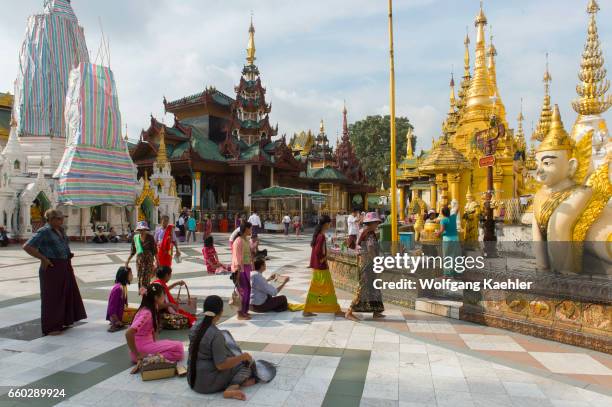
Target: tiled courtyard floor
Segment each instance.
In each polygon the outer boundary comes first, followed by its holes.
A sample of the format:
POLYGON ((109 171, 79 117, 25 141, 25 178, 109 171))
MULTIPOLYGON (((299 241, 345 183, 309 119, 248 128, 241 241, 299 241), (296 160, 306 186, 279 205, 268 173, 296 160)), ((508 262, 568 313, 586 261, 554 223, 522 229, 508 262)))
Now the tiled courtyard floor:
MULTIPOLYGON (((251 321, 237 321, 230 309, 221 327, 230 330, 244 349, 255 356, 278 364, 278 375, 272 382, 247 388, 247 402, 225 400, 219 395, 202 395, 191 392, 184 378, 142 383, 140 376, 129 375, 130 365, 123 333, 106 333, 106 300, 117 269, 128 255, 127 244, 86 245, 74 243, 72 247, 77 256, 73 260, 89 319, 59 336, 40 337, 38 264, 16 246, 0 250, 0 395, 0 406, 50 405, 75 406, 309 406, 469 406, 608 407, 612 405, 612 356, 504 331, 387 305, 385 321, 366 320, 357 323, 326 315, 303 319, 300 313, 256 314, 251 321), (65 389, 65 399, 11 399, 7 395, 8 390, 19 387, 65 389)), ((289 275, 291 280, 284 292, 292 302, 303 302, 311 274, 306 267, 309 256, 308 237, 295 238, 272 235, 260 235, 270 255, 267 270, 289 275)), ((192 294, 201 298, 214 293, 228 299, 233 285, 227 276, 205 276, 199 244, 183 244, 184 262, 175 266, 174 278, 187 281, 192 294)), ((226 235, 216 235, 221 261, 230 262, 226 235)), ((163 331, 161 337, 184 340, 187 348, 187 331, 163 331)), ((351 294, 338 292, 343 308, 350 302, 351 294)), ((130 286, 130 302, 137 303, 136 286, 130 286)))

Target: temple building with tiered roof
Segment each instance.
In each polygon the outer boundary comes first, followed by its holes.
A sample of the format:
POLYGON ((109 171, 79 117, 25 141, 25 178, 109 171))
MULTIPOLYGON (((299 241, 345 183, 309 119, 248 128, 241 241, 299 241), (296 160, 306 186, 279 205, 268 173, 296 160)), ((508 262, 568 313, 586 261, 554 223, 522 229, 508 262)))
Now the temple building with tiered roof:
POLYGON ((356 177, 352 174, 359 165, 353 153, 346 157, 350 165, 342 170, 336 169, 336 159, 322 124, 319 133, 315 138, 310 131, 298 139, 294 137, 288 144, 285 136, 278 136, 278 125, 272 126, 270 122, 271 104, 266 101, 266 91, 256 64, 255 29, 251 20, 248 32, 247 56, 233 98, 209 86, 200 93, 170 101, 163 99, 164 110, 174 116, 173 123, 166 124, 151 116, 148 128, 142 130, 138 143, 130 145, 130 153, 138 168, 140 178, 151 174, 160 159, 169 163, 181 207, 191 208, 220 217, 230 217, 253 208, 265 214, 269 205, 264 201, 251 201, 251 193, 273 186, 288 186, 324 192, 330 198, 320 207, 311 209, 325 212, 346 211, 349 206, 350 193, 359 193, 362 200, 369 186, 361 184, 363 177, 356 177))

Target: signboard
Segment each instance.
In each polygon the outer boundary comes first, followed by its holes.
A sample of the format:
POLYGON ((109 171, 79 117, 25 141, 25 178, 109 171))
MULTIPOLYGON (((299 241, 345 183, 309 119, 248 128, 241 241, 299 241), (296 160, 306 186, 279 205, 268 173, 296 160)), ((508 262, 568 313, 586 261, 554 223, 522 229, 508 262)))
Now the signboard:
POLYGON ((479 167, 481 168, 490 167, 494 166, 495 162, 495 156, 491 155, 487 155, 489 156, 485 156, 479 159, 479 167))

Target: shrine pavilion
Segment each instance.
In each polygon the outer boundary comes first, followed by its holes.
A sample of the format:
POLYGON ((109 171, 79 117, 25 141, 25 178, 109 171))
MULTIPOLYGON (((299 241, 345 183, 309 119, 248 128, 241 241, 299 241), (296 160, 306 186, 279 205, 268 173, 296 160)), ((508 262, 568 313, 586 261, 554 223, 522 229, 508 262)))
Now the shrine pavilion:
POLYGON ((130 153, 138 169, 138 178, 152 174, 155 164, 169 161, 176 186, 176 193, 181 201, 181 207, 194 209, 199 213, 231 218, 237 214, 255 210, 272 220, 280 216, 281 212, 297 213, 300 208, 289 206, 272 208, 268 201, 251 201, 251 193, 273 186, 287 186, 321 192, 327 196, 326 200, 317 204, 309 203, 304 213, 313 214, 327 213, 331 215, 348 210, 352 202, 365 202, 365 195, 370 190, 351 145, 344 111, 344 135, 334 154, 321 122, 320 133, 305 152, 295 150, 287 141, 285 136, 278 136, 278 125, 272 126, 270 120, 271 105, 265 101, 266 89, 262 85, 259 69, 255 63, 255 29, 251 21, 246 61, 233 98, 210 86, 199 93, 170 101, 163 99, 165 111, 174 115, 174 124, 164 124, 152 116, 147 129, 142 131, 138 143, 130 145, 130 153))

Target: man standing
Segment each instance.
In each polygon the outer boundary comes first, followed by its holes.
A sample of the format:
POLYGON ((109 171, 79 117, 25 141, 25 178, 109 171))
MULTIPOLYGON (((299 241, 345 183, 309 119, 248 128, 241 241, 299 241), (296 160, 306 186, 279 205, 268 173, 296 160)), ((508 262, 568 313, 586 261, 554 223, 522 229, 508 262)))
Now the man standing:
POLYGON ((291 218, 288 213, 283 217, 282 222, 284 226, 284 235, 288 237, 290 224, 291 222, 291 218))
POLYGON ((261 233, 260 232, 260 230, 262 226, 260 218, 255 210, 254 210, 248 219, 248 222, 252 224, 253 230, 253 234, 261 233))
POLYGON ((180 236, 179 238, 183 243, 185 239, 185 214, 183 213, 182 212, 177 221, 177 226, 179 229, 180 236))
POLYGON ((347 245, 349 249, 355 249, 359 230, 360 216, 359 211, 354 207, 351 213, 347 219, 347 225, 348 229, 347 234, 348 234, 347 245))

